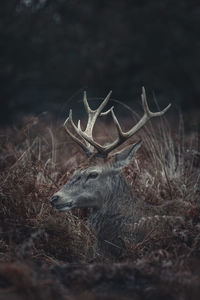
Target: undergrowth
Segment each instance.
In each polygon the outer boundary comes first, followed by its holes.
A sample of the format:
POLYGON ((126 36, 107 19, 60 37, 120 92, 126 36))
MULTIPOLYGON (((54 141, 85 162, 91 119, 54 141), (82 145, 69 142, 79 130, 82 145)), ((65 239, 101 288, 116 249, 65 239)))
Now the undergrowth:
MULTIPOLYGON (((49 203, 50 196, 63 185, 77 168, 82 166, 85 162, 85 158, 81 151, 64 132, 63 128, 54 124, 50 124, 48 120, 34 117, 24 119, 22 123, 16 127, 0 130, 0 167, 1 171, 0 180, 0 262, 15 263, 22 263, 32 268, 32 264, 41 268, 69 263, 78 263, 113 262, 113 260, 101 253, 95 247, 95 234, 87 223, 88 211, 76 209, 66 213, 60 213, 54 210, 49 203)), ((173 270, 174 277, 189 271, 192 277, 197 275, 192 269, 195 263, 200 267, 200 182, 200 174, 199 170, 200 160, 199 137, 197 132, 184 133, 184 123, 181 116, 178 125, 176 120, 169 125, 165 119, 161 119, 148 124, 135 139, 127 143, 135 142, 141 137, 144 144, 131 164, 123 170, 128 182, 140 200, 155 206, 155 213, 150 217, 145 216, 131 227, 133 234, 141 227, 149 227, 149 233, 136 245, 126 241, 127 249, 126 255, 114 261, 134 263, 137 268, 144 269, 148 272, 153 268, 159 272, 160 268, 173 270), (156 210, 159 205, 163 206, 165 213, 156 210)), ((95 132, 101 132, 100 140, 104 141, 111 132, 115 135, 114 128, 109 124, 104 127, 101 125, 95 132)), ((127 120, 126 127, 132 126, 127 120)))

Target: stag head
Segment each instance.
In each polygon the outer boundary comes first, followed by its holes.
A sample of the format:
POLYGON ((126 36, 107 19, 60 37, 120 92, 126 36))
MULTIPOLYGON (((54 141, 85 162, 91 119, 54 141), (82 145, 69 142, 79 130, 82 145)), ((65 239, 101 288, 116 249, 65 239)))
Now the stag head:
MULTIPOLYGON (((129 164, 132 159, 135 152, 140 148, 142 141, 139 142, 120 151, 114 154, 109 165, 98 165, 90 167, 84 170, 77 170, 70 179, 51 199, 51 204, 60 211, 65 211, 74 208, 81 208, 83 207, 99 209, 103 207, 107 203, 109 198, 113 195, 122 183, 125 187, 125 180, 122 174, 122 169, 129 164)), ((168 105, 164 110, 157 112, 152 112, 150 111, 147 103, 145 90, 143 87, 142 92, 142 103, 144 111, 144 114, 140 121, 127 132, 123 132, 114 112, 114 107, 111 107, 108 111, 102 112, 110 97, 111 91, 96 110, 93 110, 89 107, 85 91, 83 99, 86 110, 88 114, 88 121, 85 130, 82 130, 81 125, 79 120, 77 125, 73 122, 71 109, 68 117, 64 123, 64 127, 66 131, 71 137, 85 152, 88 157, 95 156, 106 158, 108 154, 123 143, 137 132, 145 125, 147 121, 154 117, 161 116, 168 110, 171 104, 168 105), (116 127, 119 136, 112 142, 106 145, 102 145, 96 142, 93 137, 93 129, 96 121, 99 116, 108 115, 106 114, 111 113, 113 121, 116 127), (73 134, 68 127, 69 123, 74 130, 73 134)))
POLYGON ((83 170, 77 170, 64 186, 56 193, 55 193, 51 199, 51 203, 56 209, 60 211, 64 211, 68 210, 72 208, 91 208, 100 209, 108 202, 108 198, 113 195, 113 191, 114 185, 116 185, 115 189, 119 189, 119 181, 123 180, 122 173, 122 168, 129 164, 133 157, 134 153, 138 150, 141 145, 142 141, 141 141, 115 154, 111 164, 107 166, 101 165, 93 166, 83 170))

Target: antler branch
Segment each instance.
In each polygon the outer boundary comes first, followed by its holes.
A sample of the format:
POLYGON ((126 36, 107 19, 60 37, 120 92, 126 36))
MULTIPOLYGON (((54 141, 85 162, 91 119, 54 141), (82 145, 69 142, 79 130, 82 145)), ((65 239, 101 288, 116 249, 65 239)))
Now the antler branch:
POLYGON ((76 143, 78 143, 88 156, 94 153, 94 146, 89 142, 87 140, 88 137, 89 140, 93 140, 93 129, 98 116, 104 116, 108 114, 111 110, 110 108, 107 112, 102 112, 102 111, 108 102, 109 99, 111 95, 112 91, 110 91, 104 100, 101 104, 96 110, 92 110, 89 106, 87 99, 87 96, 85 91, 84 94, 83 100, 86 111, 88 115, 88 121, 86 127, 84 131, 81 129, 80 120, 78 122, 77 127, 74 123, 72 117, 72 110, 70 110, 69 116, 66 120, 63 125, 66 131, 72 138, 76 143), (73 134, 71 133, 67 126, 69 122, 75 132, 79 137, 83 139, 83 141, 81 140, 73 134))

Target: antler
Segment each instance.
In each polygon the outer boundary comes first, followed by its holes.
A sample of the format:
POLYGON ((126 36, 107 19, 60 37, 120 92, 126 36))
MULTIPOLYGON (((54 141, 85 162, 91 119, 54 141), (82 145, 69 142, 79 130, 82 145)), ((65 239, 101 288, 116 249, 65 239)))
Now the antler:
POLYGON ((107 103, 111 94, 111 90, 97 110, 91 110, 88 104, 86 96, 86 92, 84 92, 84 99, 83 99, 86 110, 88 114, 88 122, 85 130, 82 131, 79 119, 77 127, 72 120, 72 111, 70 110, 69 116, 64 123, 64 127, 69 135, 71 136, 74 141, 80 145, 87 155, 90 155, 94 153, 95 149, 98 151, 94 154, 104 157, 107 157, 108 153, 109 153, 119 146, 132 136, 138 131, 145 125, 147 121, 154 117, 161 116, 170 108, 171 104, 169 104, 166 108, 161 111, 157 112, 151 112, 148 106, 146 97, 146 93, 144 87, 142 89, 142 95, 141 95, 144 114, 140 121, 127 132, 123 132, 114 112, 114 107, 111 107, 107 112, 101 112, 107 103), (118 137, 115 141, 107 145, 101 145, 94 141, 92 134, 95 123, 98 116, 107 115, 110 111, 118 133, 118 137), (77 135, 83 139, 85 143, 84 143, 70 132, 66 125, 69 120, 77 135))

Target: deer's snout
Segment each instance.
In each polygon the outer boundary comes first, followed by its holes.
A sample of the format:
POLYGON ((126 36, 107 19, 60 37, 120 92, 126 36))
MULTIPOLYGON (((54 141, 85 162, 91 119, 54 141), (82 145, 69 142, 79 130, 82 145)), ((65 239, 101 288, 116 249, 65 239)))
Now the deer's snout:
POLYGON ((65 211, 71 209, 73 205, 72 201, 66 198, 63 198, 62 192, 60 195, 56 193, 57 194, 55 194, 50 198, 50 202, 53 207, 54 207, 59 211, 65 211))
POLYGON ((51 197, 50 202, 52 206, 56 206, 58 204, 60 197, 57 195, 55 195, 51 197))

